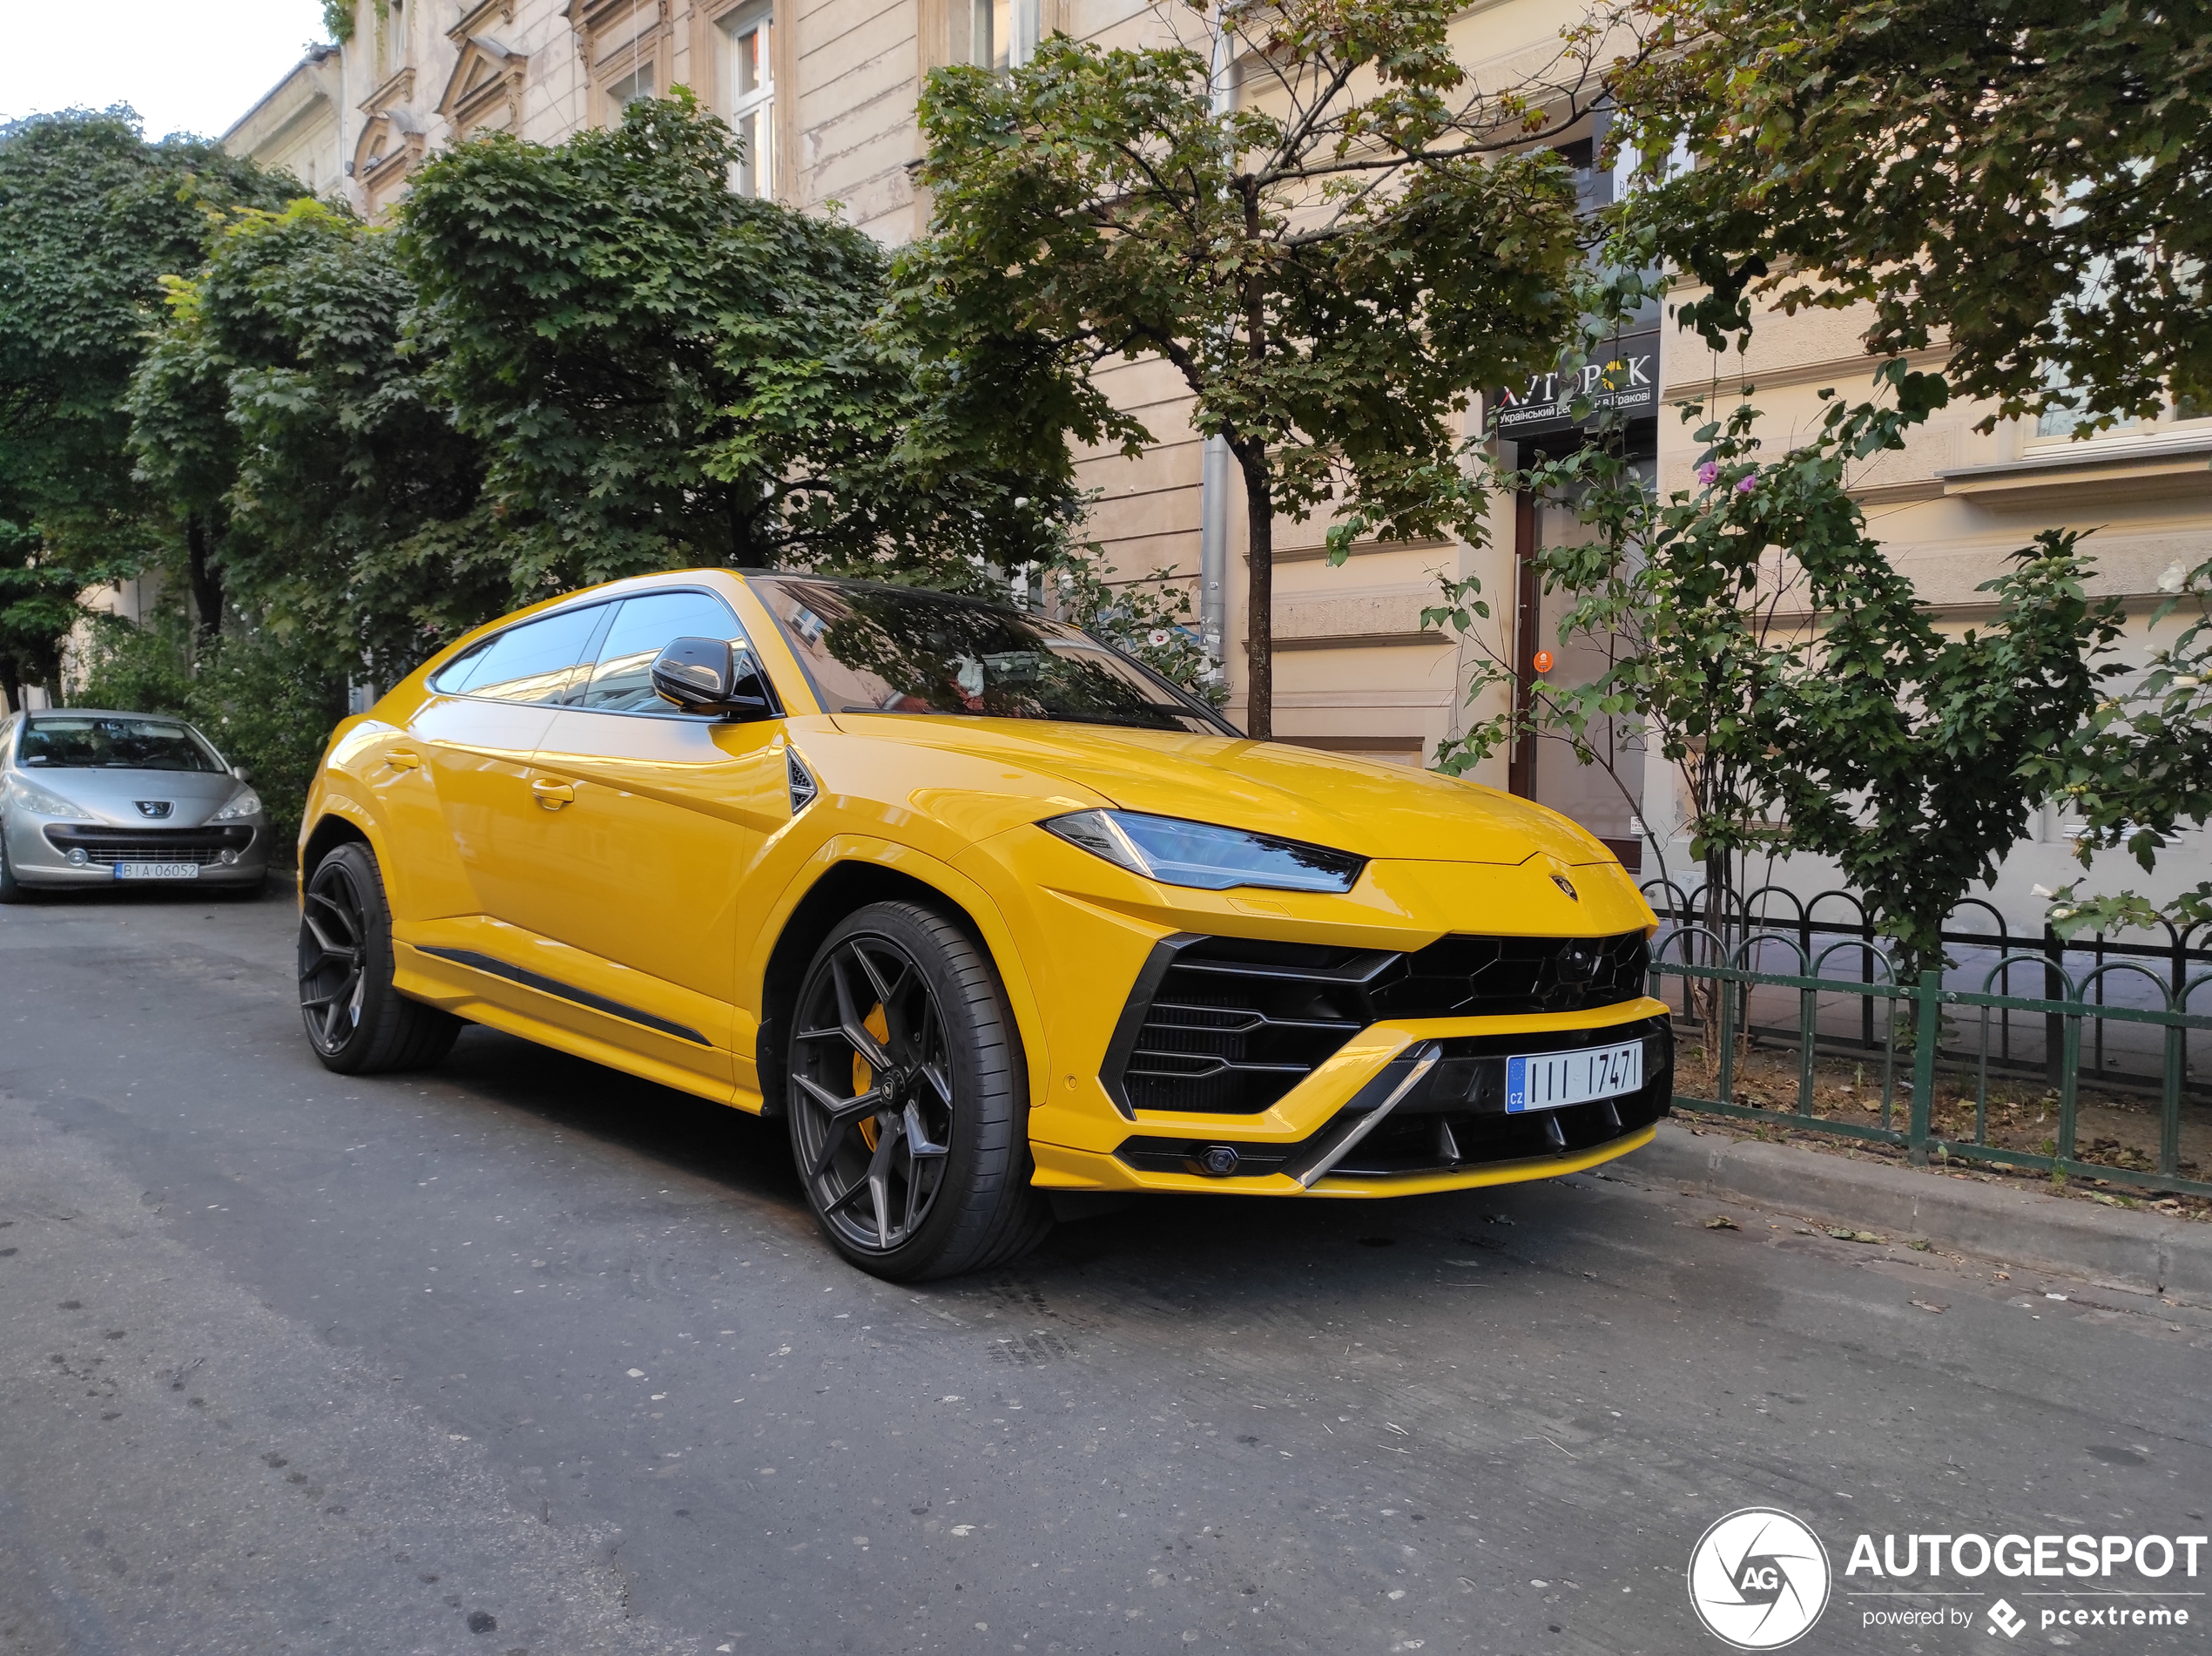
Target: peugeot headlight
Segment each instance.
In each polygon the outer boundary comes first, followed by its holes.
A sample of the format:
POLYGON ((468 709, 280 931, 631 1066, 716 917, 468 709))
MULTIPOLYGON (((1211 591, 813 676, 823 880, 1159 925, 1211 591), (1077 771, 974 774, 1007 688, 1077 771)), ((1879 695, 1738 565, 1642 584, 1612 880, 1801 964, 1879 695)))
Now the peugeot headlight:
POLYGON ((212 821, 228 821, 260 814, 264 807, 258 795, 251 787, 241 787, 215 814, 212 821))
POLYGON ((1211 824, 1121 810, 1088 810, 1049 820, 1039 825, 1068 842, 1140 875, 1165 883, 1213 890, 1243 886, 1341 894, 1351 889, 1365 864, 1362 857, 1298 842, 1211 824))
POLYGON ((16 794, 23 808, 34 814, 74 821, 96 821, 92 813, 18 774, 14 780, 16 794))

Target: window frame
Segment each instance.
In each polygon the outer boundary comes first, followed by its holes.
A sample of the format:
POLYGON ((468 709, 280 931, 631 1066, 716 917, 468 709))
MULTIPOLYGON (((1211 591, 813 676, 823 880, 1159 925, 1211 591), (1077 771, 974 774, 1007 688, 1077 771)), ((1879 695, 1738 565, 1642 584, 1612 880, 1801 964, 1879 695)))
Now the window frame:
POLYGON ((718 114, 735 134, 741 120, 756 117, 756 129, 764 138, 743 164, 751 170, 755 188, 743 192, 733 177, 732 187, 757 199, 777 200, 777 168, 782 147, 777 132, 779 78, 776 69, 780 29, 776 17, 776 0, 746 0, 712 18, 718 114), (746 36, 765 32, 757 52, 766 78, 749 93, 737 88, 740 43, 746 36), (765 159, 757 151, 765 149, 765 159))
POLYGON ((587 603, 559 606, 516 620, 476 640, 430 674, 425 687, 433 694, 455 700, 503 701, 504 698, 475 695, 467 689, 442 689, 439 681, 456 667, 487 652, 501 639, 520 628, 594 608, 606 612, 594 627, 570 672, 584 669, 584 677, 564 688, 559 700, 511 705, 543 706, 557 713, 583 713, 598 716, 675 720, 695 723, 724 723, 725 715, 691 713, 672 707, 626 709, 588 706, 570 698, 590 685, 590 669, 594 668, 621 605, 630 600, 673 594, 701 595, 718 604, 728 616, 732 629, 729 642, 742 646, 754 664, 760 682, 767 688, 772 706, 766 719, 788 716, 766 664, 735 610, 725 596, 705 585, 682 585, 594 598, 587 603))
POLYGON ((1001 74, 1028 63, 1049 32, 1046 0, 948 0, 953 49, 949 54, 954 62, 1001 74), (1007 19, 1003 63, 1000 63, 995 13, 1001 4, 1006 9, 1007 19), (979 43, 978 20, 985 25, 979 43))

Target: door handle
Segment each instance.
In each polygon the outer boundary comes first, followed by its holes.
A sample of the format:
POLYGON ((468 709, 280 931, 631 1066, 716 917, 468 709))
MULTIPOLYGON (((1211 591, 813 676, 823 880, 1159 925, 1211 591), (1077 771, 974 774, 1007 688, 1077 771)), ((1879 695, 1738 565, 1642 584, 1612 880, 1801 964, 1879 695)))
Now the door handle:
POLYGON ((537 777, 530 780, 530 789, 540 806, 549 810, 557 810, 575 800, 575 792, 573 784, 550 778, 537 777))
POLYGON ((393 769, 398 771, 414 770, 421 767, 421 760, 420 754, 411 750, 395 750, 388 751, 385 762, 393 769))

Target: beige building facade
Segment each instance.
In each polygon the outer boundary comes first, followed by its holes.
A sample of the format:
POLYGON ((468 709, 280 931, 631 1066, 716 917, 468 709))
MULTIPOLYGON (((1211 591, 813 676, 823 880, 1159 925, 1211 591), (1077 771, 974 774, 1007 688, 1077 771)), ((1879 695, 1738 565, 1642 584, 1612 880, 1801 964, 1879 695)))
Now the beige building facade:
MULTIPOLYGON (((276 161, 327 141, 340 192, 366 214, 388 210, 425 156, 471 135, 498 129, 544 143, 616 120, 629 98, 688 85, 745 139, 748 160, 733 186, 844 219, 893 246, 923 233, 929 209, 912 175, 922 149, 915 104, 928 71, 946 63, 1017 64, 1052 30, 1114 45, 1204 39, 1204 17, 1170 0, 360 0, 352 41, 302 64, 229 135, 233 148, 276 161)), ((1275 526, 1276 731, 1281 739, 1348 754, 1414 765, 1497 704, 1465 706, 1475 657, 1486 650, 1527 671, 1540 649, 1559 652, 1554 675, 1595 670, 1594 652, 1559 651, 1557 605, 1525 578, 1534 544, 1575 531, 1560 511, 1501 499, 1487 544, 1361 544, 1341 568, 1325 559, 1323 522, 1275 526), (1420 618, 1446 575, 1480 577, 1495 619, 1472 642, 1424 627, 1420 618)), ((1971 625, 2005 554, 2050 524, 2095 529, 2105 585, 2146 618, 2163 573, 2212 548, 2212 421, 2164 421, 2080 443, 2017 422, 1977 435, 1978 410, 1951 409, 1919 435, 1908 452, 1870 462, 1858 483, 1871 518, 1948 625, 1971 625)), ((1243 489, 1190 429, 1188 390, 1163 362, 1110 366, 1102 377, 1115 402, 1141 416, 1156 441, 1143 456, 1079 456, 1081 482, 1099 495, 1091 528, 1124 580, 1163 571, 1215 603, 1232 719, 1244 713, 1243 489)), ((1820 388, 1863 389, 1871 370, 1849 314, 1764 317, 1746 358, 1718 362, 1652 316, 1637 344, 1652 384, 1635 433, 1662 490, 1683 486, 1698 457, 1685 427, 1664 404, 1754 378, 1770 446, 1814 421, 1820 388)), ((1669 768, 1617 732, 1611 772, 1578 766, 1562 743, 1538 740, 1487 763, 1477 778, 1555 803, 1608 840, 1647 877, 1689 869, 1679 790, 1669 768)), ((1476 0, 1454 25, 1460 60, 1488 84, 1521 81, 1541 70, 1568 17, 1553 0, 1476 0)), ((2054 811, 2007 866, 2001 905, 2024 923, 2040 916, 2030 887, 2074 878, 2067 821, 2054 811)), ((1552 139, 1588 167, 1599 136, 1588 121, 1552 139)), ((1774 877, 1817 889, 1824 871, 1809 867, 1774 877)), ((2174 857, 2153 888, 2186 883, 2174 857)), ((1611 187, 1592 171, 1590 199, 1611 187)), ((1534 443, 1574 441, 1554 427, 1534 443)), ((2117 885, 2133 868, 2100 870, 2117 885)))
POLYGON ((338 193, 344 184, 341 145, 342 56, 337 46, 310 46, 300 63, 223 135, 220 143, 233 155, 249 156, 272 168, 290 172, 314 196, 338 193))

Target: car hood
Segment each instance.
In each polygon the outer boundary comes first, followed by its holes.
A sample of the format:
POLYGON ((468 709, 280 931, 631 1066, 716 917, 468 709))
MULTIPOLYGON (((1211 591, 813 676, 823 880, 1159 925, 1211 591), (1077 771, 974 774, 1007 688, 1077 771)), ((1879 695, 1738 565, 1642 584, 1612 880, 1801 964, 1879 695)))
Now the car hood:
POLYGON ((18 768, 17 775, 94 814, 111 823, 142 827, 190 828, 200 826, 242 786, 226 773, 138 769, 39 767, 18 768), (172 808, 166 816, 149 816, 138 808, 141 801, 167 801, 172 808))
POLYGON ((852 734, 930 746, 1018 764, 1088 788, 1122 808, 1222 825, 1299 840, 1375 858, 1517 865, 1541 853, 1573 866, 1615 861, 1603 843, 1563 816, 1521 799, 1437 773, 1367 760, 1273 741, 1042 721, 928 716, 840 714, 835 722, 852 734))

